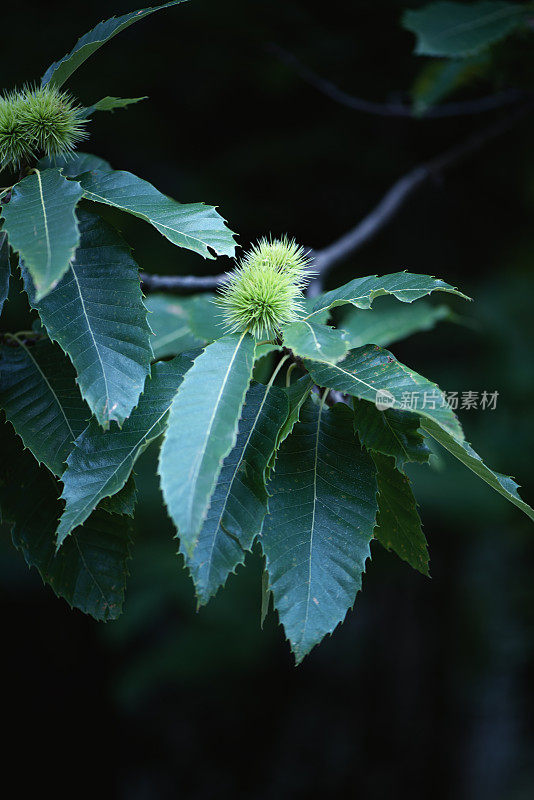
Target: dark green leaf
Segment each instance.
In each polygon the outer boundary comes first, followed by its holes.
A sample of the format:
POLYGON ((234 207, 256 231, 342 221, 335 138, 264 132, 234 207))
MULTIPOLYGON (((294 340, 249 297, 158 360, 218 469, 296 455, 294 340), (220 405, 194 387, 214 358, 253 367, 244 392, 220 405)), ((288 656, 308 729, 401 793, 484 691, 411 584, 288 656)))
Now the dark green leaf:
POLYGON ((338 326, 347 332, 349 349, 359 347, 368 344, 375 344, 384 347, 418 332, 432 329, 440 320, 454 320, 454 315, 449 308, 443 305, 433 306, 423 300, 410 305, 398 303, 394 298, 385 297, 380 299, 372 309, 366 310, 351 308, 344 314, 338 326))
POLYGON ((265 554, 274 603, 298 663, 326 634, 331 633, 354 604, 370 549, 377 509, 375 468, 370 457, 359 445, 353 433, 352 412, 341 403, 330 410, 309 398, 301 412, 301 420, 280 449, 273 481, 270 485, 269 511, 260 540, 265 554))
POLYGON ((242 412, 236 444, 225 460, 212 496, 208 514, 199 535, 198 542, 191 558, 184 549, 185 560, 193 578, 200 604, 206 603, 226 581, 228 575, 244 562, 246 551, 251 549, 254 539, 260 532, 267 509, 267 492, 265 484, 265 473, 277 446, 277 436, 288 415, 289 405, 286 393, 277 387, 254 384, 248 390, 242 412))
POLYGON ((277 452, 284 441, 291 433, 295 425, 299 420, 300 416, 300 412, 306 400, 310 394, 313 385, 308 375, 306 375, 283 389, 286 394, 288 399, 289 409, 287 419, 280 429, 277 438, 276 449, 270 461, 267 475, 270 476, 273 469, 277 452))
POLYGON ((526 20, 530 6, 496 0, 484 0, 468 4, 455 2, 436 2, 417 10, 406 11, 403 18, 403 26, 417 35, 415 53, 421 55, 457 57, 467 56, 478 52, 506 36, 526 20))
POLYGON ((270 603, 272 595, 269 583, 269 575, 267 569, 264 568, 262 572, 262 584, 261 601, 260 622, 260 626, 262 629, 269 611, 270 603))
POLYGON ((111 171, 112 167, 106 160, 94 155, 77 151, 67 156, 45 157, 38 162, 39 169, 43 170, 56 167, 60 169, 63 175, 68 178, 76 178, 85 172, 94 170, 103 171, 111 171))
POLYGON ((218 255, 234 256, 235 246, 232 232, 227 228, 223 219, 214 207, 202 203, 182 204, 164 195, 149 183, 128 172, 114 171, 105 173, 93 172, 81 176, 81 183, 86 199, 112 206, 147 221, 174 244, 198 253, 207 258, 213 258, 210 248, 218 255))
POLYGON ((415 499, 407 476, 397 470, 393 459, 374 452, 373 457, 377 470, 379 511, 374 536, 387 550, 393 550, 398 556, 424 575, 429 575, 428 568, 429 558, 426 539, 423 533, 415 499))
POLYGON ((40 302, 36 299, 32 284, 27 272, 23 272, 24 281, 31 303, 37 310, 51 338, 57 341, 70 357, 76 369, 82 395, 101 424, 106 428, 113 419, 121 424, 136 405, 150 367, 152 355, 146 309, 143 303, 137 264, 133 259, 129 248, 117 231, 95 214, 79 209, 81 240, 76 256, 67 274, 53 291, 40 302))
POLYGON ((8 236, 12 249, 19 253, 32 277, 38 300, 48 294, 65 274, 79 244, 79 234, 75 208, 83 193, 79 183, 64 178, 59 169, 47 169, 41 173, 37 170, 14 186, 10 203, 3 205, 4 229, 8 236))
POLYGON ((159 470, 163 495, 170 515, 176 525, 183 549, 191 558, 209 509, 210 499, 218 480, 224 460, 236 443, 238 422, 253 370, 255 342, 249 333, 227 335, 207 347, 188 372, 172 404, 167 430, 160 454, 159 470))
POLYGON ((104 498, 115 495, 126 483, 136 460, 151 442, 164 432, 167 415, 174 397, 186 371, 191 365, 191 361, 183 355, 171 361, 154 365, 151 378, 147 379, 145 390, 140 399, 137 407, 121 428, 116 427, 105 433, 94 420, 76 441, 62 478, 64 485, 62 496, 66 504, 57 532, 58 547, 71 531, 86 520, 93 510, 104 498))
POLYGON ((313 318, 318 314, 328 309, 347 304, 363 309, 369 309, 374 299, 382 295, 392 295, 402 302, 410 303, 427 295, 434 291, 442 291, 455 294, 465 299, 470 299, 456 289, 443 281, 429 276, 413 274, 406 272, 401 272, 379 277, 375 275, 355 279, 347 284, 324 294, 318 298, 312 311, 307 315, 307 319, 313 318))
POLYGON ((227 331, 222 319, 221 309, 214 303, 214 296, 206 293, 190 296, 188 305, 189 315, 192 330, 194 334, 200 338, 210 342, 222 337, 227 331))
POLYGON ((420 420, 417 415, 393 408, 384 410, 379 410, 374 403, 363 400, 354 399, 354 424, 361 443, 368 449, 394 458, 397 469, 403 469, 405 462, 416 462, 423 463, 428 462, 431 452, 425 442, 424 436, 420 429, 420 420))
POLYGON ((149 324, 155 335, 151 342, 155 358, 164 358, 206 345, 207 340, 194 334, 191 329, 190 310, 193 298, 182 297, 162 294, 150 294, 145 301, 149 316, 149 324))
POLYGON ((43 463, 58 476, 63 472, 65 463, 74 441, 84 429, 90 416, 89 409, 82 399, 76 381, 76 375, 72 365, 59 348, 48 340, 32 342, 10 336, 9 343, 0 347, 0 405, 17 433, 39 462, 43 463))
POLYGON ((57 482, 48 470, 38 466, 29 452, 25 451, 9 425, 0 422, 0 502, 4 520, 12 522, 12 535, 14 544, 23 554, 28 565, 37 568, 43 580, 48 583, 57 595, 64 598, 70 605, 100 620, 116 619, 122 611, 131 539, 130 522, 127 517, 96 511, 83 527, 77 529, 56 555, 55 548, 55 531, 62 504, 58 501, 59 488, 57 482))
POLYGON ((83 63, 97 50, 108 41, 129 26, 155 12, 178 4, 186 0, 174 0, 156 7, 144 9, 128 13, 119 17, 114 17, 97 25, 90 31, 80 38, 71 52, 58 61, 53 63, 47 70, 42 79, 42 85, 50 84, 58 87, 62 86, 79 66, 83 63))
POLYGON ((520 509, 534 521, 534 510, 520 498, 518 491, 519 486, 511 477, 495 472, 485 465, 480 457, 467 442, 458 440, 429 419, 422 420, 422 426, 435 440, 496 491, 520 509))
POLYGON ((291 349, 294 354, 302 358, 309 358, 319 361, 325 361, 331 363, 335 363, 343 358, 348 350, 348 338, 343 330, 338 330, 316 321, 313 317, 310 321, 305 320, 292 323, 284 326, 282 332, 285 346, 291 349))
POLYGON ((131 104, 135 104, 143 100, 148 99, 146 96, 135 98, 122 98, 107 96, 83 110, 83 117, 85 118, 90 117, 95 111, 113 111, 117 109, 124 108, 131 104))
POLYGON ((411 92, 414 103, 414 115, 422 116, 437 103, 461 87, 482 76, 488 69, 491 63, 487 53, 483 53, 469 58, 444 60, 445 59, 433 60, 424 65, 412 88, 411 92))
POLYGON ((412 410, 422 417, 434 420, 446 431, 458 440, 463 441, 463 433, 460 425, 439 387, 396 360, 390 352, 376 346, 367 346, 351 351, 343 361, 335 365, 322 364, 310 361, 306 364, 313 379, 319 386, 328 387, 376 404, 380 409, 393 408, 404 411, 412 410))
POLYGON ((126 515, 133 518, 135 513, 135 509, 137 502, 137 490, 134 475, 131 473, 125 485, 115 494, 105 498, 99 503, 98 508, 112 514, 126 515))
POLYGON ((4 232, 0 231, 0 315, 4 304, 8 296, 9 290, 10 269, 9 246, 7 236, 4 232))

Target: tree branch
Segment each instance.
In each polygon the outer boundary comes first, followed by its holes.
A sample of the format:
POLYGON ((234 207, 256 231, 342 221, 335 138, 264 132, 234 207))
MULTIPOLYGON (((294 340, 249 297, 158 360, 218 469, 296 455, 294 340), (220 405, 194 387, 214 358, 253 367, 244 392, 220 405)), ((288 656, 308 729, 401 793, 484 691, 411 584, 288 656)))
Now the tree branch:
POLYGON ((143 290, 147 293, 160 291, 161 292, 179 292, 183 293, 199 291, 206 291, 214 289, 226 282, 227 278, 227 273, 211 276, 196 276, 192 275, 186 276, 169 276, 153 274, 142 272, 140 276, 143 290))
POLYGON ((534 109, 533 101, 506 117, 474 134, 465 141, 433 159, 416 167, 393 184, 374 209, 353 228, 330 245, 322 249, 314 251, 314 268, 317 274, 310 293, 314 296, 322 291, 325 278, 334 266, 354 253, 382 230, 400 210, 409 197, 429 180, 438 178, 449 168, 459 163, 487 143, 507 131, 534 109))
MULTIPOLYGON (((316 296, 322 291, 326 277, 337 264, 352 255, 384 228, 401 209, 408 198, 429 180, 438 178, 449 168, 457 164, 478 150, 487 143, 510 129, 534 110, 534 101, 530 101, 504 118, 471 135, 468 139, 427 162, 416 167, 393 184, 374 209, 355 226, 331 244, 322 249, 309 251, 315 276, 308 288, 308 296, 316 296)), ((211 276, 165 276, 140 273, 144 291, 183 292, 212 290, 222 285, 227 279, 227 273, 211 276)))
MULTIPOLYGON (((301 63, 296 56, 274 43, 270 43, 266 48, 295 71, 304 81, 334 101, 356 111, 384 117, 416 118, 411 104, 399 102, 381 103, 367 100, 350 95, 330 81, 320 76, 308 67, 301 63)), ((446 103, 435 106, 425 112, 422 118, 427 119, 435 119, 476 114, 491 111, 504 106, 514 104, 525 98, 528 93, 517 89, 509 89, 472 100, 446 103)))

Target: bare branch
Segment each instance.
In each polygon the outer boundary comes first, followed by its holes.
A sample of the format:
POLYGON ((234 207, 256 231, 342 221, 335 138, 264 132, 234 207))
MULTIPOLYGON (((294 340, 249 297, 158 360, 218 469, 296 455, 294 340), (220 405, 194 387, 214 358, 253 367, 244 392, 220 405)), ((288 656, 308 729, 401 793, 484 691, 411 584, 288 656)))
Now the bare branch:
POLYGON ((508 130, 534 109, 534 103, 531 102, 520 109, 469 137, 466 141, 425 163, 416 167, 392 185, 375 208, 354 227, 330 245, 314 252, 314 268, 318 274, 312 288, 312 295, 318 294, 322 289, 325 278, 335 265, 354 253, 363 245, 372 239, 400 210, 408 198, 419 188, 430 179, 439 177, 447 169, 458 163, 479 149, 485 144, 508 130))
MULTIPOLYGON (((318 250, 310 249, 309 253, 316 275, 308 287, 307 296, 316 296, 322 291, 326 277, 337 264, 352 255, 384 228, 401 209, 409 197, 429 180, 439 178, 449 168, 459 163, 493 139, 504 133, 534 110, 533 100, 498 121, 472 135, 468 139, 427 162, 416 167, 393 184, 373 210, 361 220, 358 224, 328 246, 318 250)), ((213 290, 222 285, 227 279, 227 273, 211 276, 165 276, 142 273, 141 278, 144 290, 148 292, 186 292, 213 290)))
MULTIPOLYGON (((308 67, 301 63, 296 56, 274 43, 270 43, 266 48, 287 65, 291 67, 303 80, 334 101, 356 111, 384 117, 417 118, 411 104, 400 102, 381 103, 367 100, 349 94, 330 81, 320 76, 308 67)), ((432 107, 423 115, 422 119, 440 119, 448 117, 471 115, 491 111, 501 107, 514 104, 528 96, 526 92, 518 89, 509 89, 472 100, 446 103, 432 107)))
POLYGON ((227 273, 211 276, 196 276, 192 275, 184 276, 171 276, 152 274, 144 272, 140 274, 143 290, 148 293, 153 292, 179 292, 183 293, 199 291, 206 291, 215 289, 223 284, 227 279, 227 273))

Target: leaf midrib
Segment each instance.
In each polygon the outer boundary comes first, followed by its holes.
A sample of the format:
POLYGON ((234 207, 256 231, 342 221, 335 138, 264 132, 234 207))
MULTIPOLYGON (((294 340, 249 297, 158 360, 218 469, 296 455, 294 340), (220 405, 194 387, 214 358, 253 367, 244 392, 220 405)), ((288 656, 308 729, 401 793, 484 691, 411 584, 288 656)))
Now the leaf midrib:
POLYGON ((37 361, 32 354, 30 350, 21 339, 16 336, 12 336, 22 348, 23 348, 43 379, 54 398, 61 413, 72 436, 74 441, 76 437, 60 401, 59 397, 53 388, 44 372, 43 371, 37 361))
POLYGON ((43 216, 44 227, 46 240, 47 252, 47 260, 45 270, 46 277, 48 280, 52 257, 51 247, 46 207, 43 192, 41 175, 39 170, 35 169, 39 187, 39 191, 43 216))
MULTIPOLYGON (((197 453, 193 467, 191 485, 196 488, 201 465, 204 459, 212 428, 218 411, 221 398, 229 378, 230 373, 236 357, 244 338, 248 334, 245 330, 238 341, 220 387, 209 423, 207 427, 202 450, 197 453)), ((192 488, 187 509, 189 519, 191 522, 195 490, 196 489, 192 488)), ((195 544, 197 538, 195 536, 195 544)))
POLYGON ((85 303, 76 271, 73 263, 71 265, 71 269, 73 274, 80 300, 84 317, 96 351, 100 365, 105 388, 105 406, 104 408, 109 415, 110 397, 106 373, 98 345, 96 341, 86 308, 85 303))
POLYGON ((204 247, 208 245, 201 239, 193 235, 172 227, 161 222, 155 221, 145 214, 134 210, 126 206, 121 205, 115 201, 110 200, 89 190, 83 190, 88 199, 96 198, 105 204, 110 205, 128 213, 131 213, 157 227, 161 227, 195 241, 204 247))
POLYGON ((322 399, 318 413, 316 437, 315 438, 314 464, 313 497, 313 504, 312 519, 310 529, 309 563, 308 582, 308 589, 306 603, 306 611, 302 630, 301 641, 305 639, 309 615, 312 579, 312 556, 314 535, 317 498, 317 475, 318 459, 319 437, 322 418, 326 396, 326 393, 322 399))
MULTIPOLYGON (((99 492, 93 494, 90 500, 76 515, 78 518, 84 514, 94 501, 94 499, 98 494, 106 489, 113 478, 121 468, 143 444, 148 439, 149 435, 165 416, 168 413, 174 399, 174 395, 167 407, 157 419, 130 450, 120 463, 116 467, 106 480, 99 491, 99 492)), ((75 525, 71 525, 67 534, 64 534, 64 536, 68 535, 80 522, 75 525)))

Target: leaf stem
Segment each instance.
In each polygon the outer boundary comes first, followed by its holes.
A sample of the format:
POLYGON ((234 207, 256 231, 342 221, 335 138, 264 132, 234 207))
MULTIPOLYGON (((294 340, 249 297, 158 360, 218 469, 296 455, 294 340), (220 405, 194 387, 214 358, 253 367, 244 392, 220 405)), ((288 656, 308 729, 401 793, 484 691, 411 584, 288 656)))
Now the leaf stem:
POLYGON ((290 386, 291 380, 291 375, 294 370, 297 366, 297 362, 294 361, 288 368, 286 375, 286 388, 290 386))

